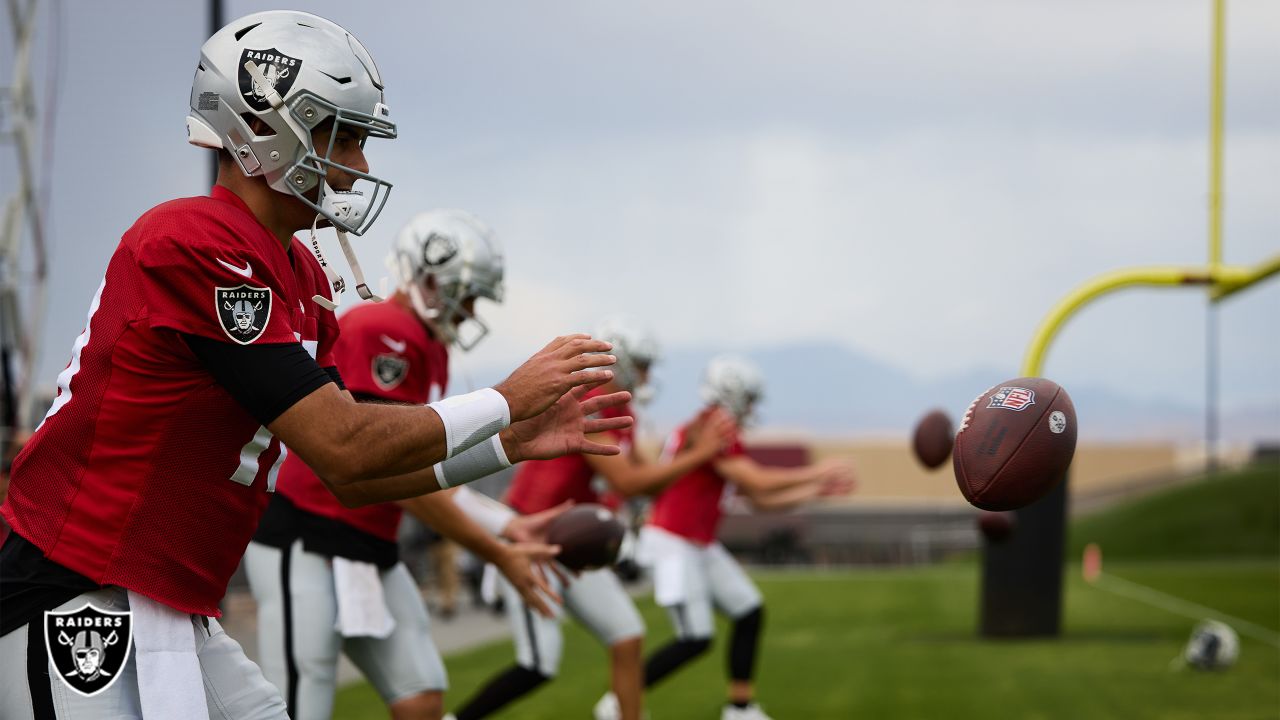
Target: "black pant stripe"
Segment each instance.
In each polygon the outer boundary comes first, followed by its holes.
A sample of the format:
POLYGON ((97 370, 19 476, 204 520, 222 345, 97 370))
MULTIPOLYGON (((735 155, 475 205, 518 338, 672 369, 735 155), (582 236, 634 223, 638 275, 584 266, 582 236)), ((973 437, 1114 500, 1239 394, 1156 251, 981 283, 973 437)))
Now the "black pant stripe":
POLYGON ((31 621, 27 627, 27 642, 26 657, 27 679, 32 702, 33 720, 58 720, 54 707, 51 688, 52 679, 49 672, 50 660, 44 638, 43 613, 39 620, 31 621))
POLYGON ((523 610, 525 617, 526 629, 533 657, 533 669, 541 673, 542 671, 540 656, 535 630, 533 612, 527 604, 523 606, 523 610))
POLYGON ((281 561, 280 576, 283 605, 283 638, 287 680, 285 699, 289 717, 298 717, 298 673, 293 644, 293 612, 290 581, 291 559, 293 548, 292 544, 281 549, 281 561))

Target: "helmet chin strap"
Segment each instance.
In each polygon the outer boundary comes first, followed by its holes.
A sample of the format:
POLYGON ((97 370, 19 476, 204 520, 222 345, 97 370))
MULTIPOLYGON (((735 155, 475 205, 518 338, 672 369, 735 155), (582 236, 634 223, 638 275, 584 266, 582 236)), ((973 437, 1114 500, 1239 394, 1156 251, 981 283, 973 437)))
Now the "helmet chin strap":
MULTIPOLYGON (((343 223, 359 222, 368 210, 369 200, 364 194, 357 191, 334 191, 327 183, 323 183, 321 190, 321 206, 324 211, 323 216, 334 218, 343 223)), ((334 228, 341 248, 355 279, 357 292, 362 299, 380 302, 384 299, 371 291, 365 279, 357 257, 352 249, 346 232, 335 224, 334 228)))

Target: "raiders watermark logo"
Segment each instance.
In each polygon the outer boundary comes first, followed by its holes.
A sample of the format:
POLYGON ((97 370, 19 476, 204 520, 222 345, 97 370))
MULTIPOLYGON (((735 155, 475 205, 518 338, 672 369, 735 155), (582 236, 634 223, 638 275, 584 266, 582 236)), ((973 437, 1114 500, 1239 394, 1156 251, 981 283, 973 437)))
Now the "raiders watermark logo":
POLYGON ((1016 411, 1021 411, 1034 404, 1034 391, 1026 388, 1018 387, 1003 387, 990 397, 988 408, 998 408, 1016 411))
POLYGON ((270 318, 272 294, 269 289, 241 285, 234 288, 215 287, 215 305, 224 332, 234 341, 243 345, 251 344, 263 334, 270 318))
POLYGON ((1048 421, 1048 428, 1055 434, 1061 434, 1066 430, 1068 421, 1064 413, 1055 409, 1050 415, 1048 421))
POLYGON ((457 255, 459 249, 455 240, 450 236, 432 232, 428 237, 423 246, 423 262, 428 267, 439 267, 457 255))
POLYGON ((372 363, 372 370, 373 378, 378 387, 385 391, 391 390, 399 386, 407 376, 408 364, 407 359, 392 354, 382 354, 374 357, 372 363))
POLYGON ((302 60, 284 54, 274 48, 263 50, 244 49, 240 58, 238 75, 239 89, 249 106, 258 111, 264 111, 270 106, 266 98, 272 88, 283 98, 287 95, 302 67, 302 60), (264 86, 252 77, 244 66, 246 62, 253 62, 261 72, 268 86, 264 86))
POLYGON ((61 680, 75 692, 88 698, 106 691, 117 679, 129 656, 132 644, 132 619, 130 611, 115 612, 102 610, 89 603, 78 610, 69 612, 45 611, 44 616, 45 642, 49 659, 61 680))

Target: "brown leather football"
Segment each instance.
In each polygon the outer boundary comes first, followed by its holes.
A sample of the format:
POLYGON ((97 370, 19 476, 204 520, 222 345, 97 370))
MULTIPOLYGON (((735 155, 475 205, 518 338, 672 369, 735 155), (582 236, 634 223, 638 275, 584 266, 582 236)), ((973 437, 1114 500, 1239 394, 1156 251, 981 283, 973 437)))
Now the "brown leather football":
POLYGON ((561 551, 556 559, 567 568, 576 571, 599 568, 611 565, 616 561, 625 530, 623 525, 610 510, 601 505, 588 503, 574 506, 554 519, 547 528, 547 543, 561 546, 561 551))
POLYGON ((945 463, 951 453, 954 442, 954 430, 951 420, 943 410, 935 409, 924 416, 916 426, 913 438, 913 450, 918 461, 929 469, 935 469, 945 463))
POLYGON ((968 408, 955 439, 953 462, 957 483, 965 498, 973 505, 985 510, 1000 511, 1021 508, 1044 496, 1064 477, 1073 457, 1077 436, 1077 425, 1074 407, 1066 391, 1052 381, 1042 378, 1017 378, 999 384, 980 395, 968 408))
POLYGON ((1012 512, 997 512, 983 511, 977 518, 978 527, 983 536, 992 543, 1002 543, 1012 535, 1016 524, 1016 515, 1012 512))

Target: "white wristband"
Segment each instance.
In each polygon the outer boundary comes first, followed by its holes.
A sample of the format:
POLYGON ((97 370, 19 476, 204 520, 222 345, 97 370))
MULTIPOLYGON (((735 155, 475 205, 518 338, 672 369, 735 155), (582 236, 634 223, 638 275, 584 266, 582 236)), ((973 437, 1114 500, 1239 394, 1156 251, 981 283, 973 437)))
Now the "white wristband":
POLYGON ((450 459, 435 465, 434 472, 440 489, 460 486, 512 466, 502 446, 500 436, 494 434, 488 442, 483 442, 450 459))
POLYGON ((503 504, 487 496, 463 486, 458 488, 453 495, 453 501, 469 518, 493 535, 500 535, 510 522, 516 515, 515 511, 503 504))
POLYGON ((510 409, 504 397, 491 387, 465 394, 446 398, 427 405, 437 412, 445 427, 446 435, 446 460, 460 453, 506 428, 510 423, 510 409))

